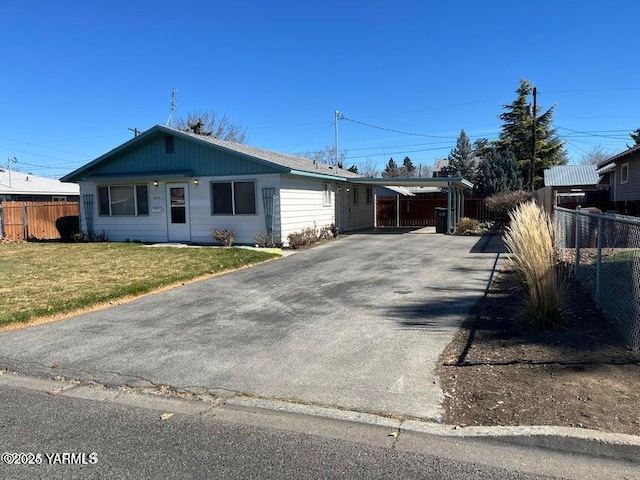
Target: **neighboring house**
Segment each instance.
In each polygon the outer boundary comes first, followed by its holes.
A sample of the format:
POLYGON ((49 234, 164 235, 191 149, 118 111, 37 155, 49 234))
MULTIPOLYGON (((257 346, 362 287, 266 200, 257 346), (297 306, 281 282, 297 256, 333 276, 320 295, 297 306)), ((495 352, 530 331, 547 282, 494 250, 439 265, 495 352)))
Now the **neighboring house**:
POLYGON ((449 160, 446 158, 442 159, 435 159, 432 169, 432 177, 435 178, 447 177, 446 169, 449 164, 449 160))
POLYGON ((598 163, 597 168, 601 185, 608 185, 609 189, 609 200, 614 203, 614 208, 620 213, 631 215, 640 215, 640 145, 637 145, 598 163))
POLYGON ((556 206, 574 208, 579 205, 583 207, 596 207, 604 210, 608 204, 606 186, 599 184, 599 177, 596 165, 555 165, 544 170, 544 186, 533 193, 537 201, 550 212, 556 206))
POLYGON ((66 183, 56 180, 8 169, 0 169, 0 203, 7 201, 78 201, 79 197, 79 186, 72 183, 66 183))
POLYGON ((79 183, 81 196, 81 231, 86 232, 106 233, 109 240, 120 241, 128 239, 149 242, 183 242, 212 243, 212 229, 233 229, 237 243, 254 244, 256 232, 270 232, 276 243, 288 244, 288 234, 308 228, 320 229, 335 224, 342 232, 374 226, 374 187, 352 183, 359 175, 310 160, 159 126, 155 126, 62 178, 63 181, 79 183))

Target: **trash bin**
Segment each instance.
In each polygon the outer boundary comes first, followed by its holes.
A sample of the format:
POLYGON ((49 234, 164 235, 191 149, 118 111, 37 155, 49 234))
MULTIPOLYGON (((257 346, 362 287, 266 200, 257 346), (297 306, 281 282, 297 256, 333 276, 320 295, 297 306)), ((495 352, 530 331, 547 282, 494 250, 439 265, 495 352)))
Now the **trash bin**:
POLYGON ((437 207, 434 208, 434 212, 436 227, 436 233, 447 233, 448 221, 447 208, 437 207))

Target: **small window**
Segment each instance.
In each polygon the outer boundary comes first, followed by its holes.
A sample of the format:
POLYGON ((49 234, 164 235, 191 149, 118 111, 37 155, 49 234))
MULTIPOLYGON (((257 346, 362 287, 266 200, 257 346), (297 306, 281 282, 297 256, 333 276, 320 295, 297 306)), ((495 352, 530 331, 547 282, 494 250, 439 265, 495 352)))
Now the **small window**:
POLYGON ((100 215, 107 216, 127 216, 148 215, 148 190, 146 185, 118 185, 116 186, 98 186, 99 208, 100 215))
POLYGON ((323 187, 323 205, 326 206, 330 206, 331 204, 331 188, 330 184, 324 182, 323 187))
POLYGON ((255 181, 240 181, 238 182, 215 182, 211 183, 211 201, 212 215, 241 215, 256 214, 255 185, 255 181))
POLYGON ((67 201, 67 197, 65 196, 52 196, 52 201, 55 202, 65 202, 67 201))
POLYGON ((621 179, 620 183, 623 184, 628 183, 629 175, 629 163, 624 163, 626 164, 621 165, 621 179))
POLYGON ((359 193, 359 187, 353 187, 353 203, 354 205, 358 205, 359 203, 359 198, 360 194, 359 193))
POLYGON ((165 137, 165 153, 168 154, 173 154, 174 152, 174 137, 170 135, 166 136, 165 137))
POLYGON ((366 192, 366 203, 369 204, 373 204, 374 195, 372 187, 367 187, 366 192))

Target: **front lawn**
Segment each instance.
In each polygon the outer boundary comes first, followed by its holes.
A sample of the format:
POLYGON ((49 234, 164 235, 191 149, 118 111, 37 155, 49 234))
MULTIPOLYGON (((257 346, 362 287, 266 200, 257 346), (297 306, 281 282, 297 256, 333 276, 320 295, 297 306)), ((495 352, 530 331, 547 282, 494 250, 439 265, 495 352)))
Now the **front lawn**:
POLYGON ((277 255, 252 250, 235 248, 230 249, 207 247, 198 248, 148 247, 133 243, 79 243, 75 244, 53 243, 9 243, 0 245, 0 327, 17 322, 26 322, 38 317, 62 314, 124 297, 138 295, 165 286, 271 259, 277 255))

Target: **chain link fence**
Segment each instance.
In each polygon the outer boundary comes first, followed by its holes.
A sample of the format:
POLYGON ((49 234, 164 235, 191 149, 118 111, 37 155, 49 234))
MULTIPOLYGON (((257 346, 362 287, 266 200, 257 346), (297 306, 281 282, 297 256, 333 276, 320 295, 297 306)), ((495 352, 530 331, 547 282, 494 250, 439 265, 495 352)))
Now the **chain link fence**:
POLYGON ((578 209, 574 211, 562 208, 556 208, 554 221, 557 246, 562 259, 573 266, 576 277, 590 293, 601 310, 617 327, 629 346, 636 351, 640 351, 640 218, 620 215, 596 213, 578 209))

